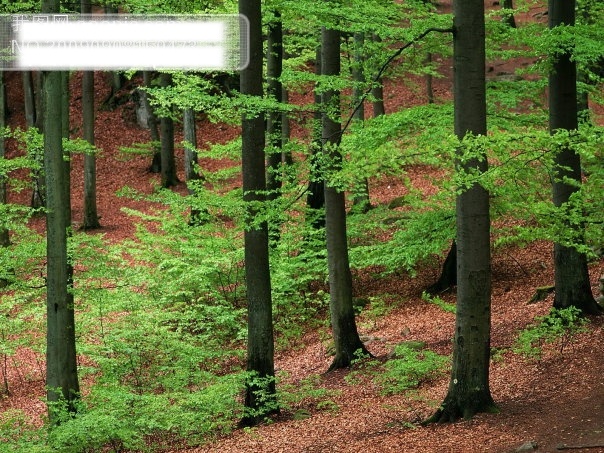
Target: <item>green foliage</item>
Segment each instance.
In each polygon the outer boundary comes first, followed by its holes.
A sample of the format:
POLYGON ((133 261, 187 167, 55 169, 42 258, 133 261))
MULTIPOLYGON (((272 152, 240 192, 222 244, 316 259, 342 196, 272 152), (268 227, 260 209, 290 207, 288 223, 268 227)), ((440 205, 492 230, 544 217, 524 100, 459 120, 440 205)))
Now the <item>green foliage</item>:
POLYGON ((383 363, 375 360, 368 360, 362 357, 355 361, 354 365, 357 369, 348 374, 345 378, 349 383, 354 384, 364 383, 369 378, 376 385, 380 387, 382 393, 387 395, 403 393, 416 388, 422 383, 435 377, 444 370, 449 361, 448 357, 440 355, 411 343, 402 343, 395 347, 390 359, 383 363))
POLYGON ((422 296, 422 300, 428 302, 437 306, 446 312, 454 314, 456 313, 456 305, 446 302, 441 298, 437 296, 433 296, 423 291, 422 296))
POLYGON ((564 309, 552 309, 548 315, 536 317, 537 324, 521 331, 513 349, 517 353, 533 359, 540 359, 543 352, 542 348, 544 344, 558 342, 560 354, 564 349, 572 340, 573 336, 584 331, 588 320, 585 318, 581 317, 581 311, 575 307, 569 307, 564 309))

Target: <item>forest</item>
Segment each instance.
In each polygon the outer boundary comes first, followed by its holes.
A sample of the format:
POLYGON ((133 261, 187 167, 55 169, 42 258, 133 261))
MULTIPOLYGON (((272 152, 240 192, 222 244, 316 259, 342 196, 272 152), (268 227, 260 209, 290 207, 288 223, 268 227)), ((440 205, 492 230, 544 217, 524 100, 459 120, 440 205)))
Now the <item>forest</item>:
POLYGON ((0 70, 0 453, 205 452, 449 452, 604 451, 604 83, 604 3, 598 0, 168 0, 62 1, 2 0, 3 15, 242 15, 247 25, 246 64, 237 70, 161 70, 141 67, 118 70, 0 70))

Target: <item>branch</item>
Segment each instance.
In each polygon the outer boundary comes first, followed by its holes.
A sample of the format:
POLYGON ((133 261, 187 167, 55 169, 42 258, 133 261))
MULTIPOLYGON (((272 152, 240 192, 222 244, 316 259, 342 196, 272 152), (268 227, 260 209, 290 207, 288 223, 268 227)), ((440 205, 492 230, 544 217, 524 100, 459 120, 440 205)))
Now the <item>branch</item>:
POLYGON ((581 449, 583 449, 604 448, 604 443, 600 443, 602 444, 582 445, 573 445, 561 444, 556 447, 557 450, 581 449))
MULTIPOLYGON (((372 82, 377 82, 393 60, 402 54, 402 52, 432 32, 447 33, 454 33, 454 28, 429 28, 413 39, 398 49, 386 60, 377 73, 372 79, 372 82)), ((366 98, 371 91, 371 87, 370 86, 361 97, 355 108, 349 116, 344 126, 340 132, 340 139, 353 120, 355 114, 363 103, 366 98)))

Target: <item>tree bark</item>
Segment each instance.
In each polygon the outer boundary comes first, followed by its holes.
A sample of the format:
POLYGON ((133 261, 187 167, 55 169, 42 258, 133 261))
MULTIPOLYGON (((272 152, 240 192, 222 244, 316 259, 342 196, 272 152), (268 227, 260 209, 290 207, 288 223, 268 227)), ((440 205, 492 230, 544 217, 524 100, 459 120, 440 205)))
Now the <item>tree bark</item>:
MULTIPOLYGON (((330 310, 332 329, 336 353, 329 370, 347 367, 357 358, 359 353, 365 355, 369 354, 358 336, 352 299, 352 279, 349 263, 346 224, 345 194, 325 181, 324 185, 325 203, 325 219, 330 295, 330 310)), ((338 149, 341 133, 341 125, 338 118, 340 114, 339 99, 339 92, 327 89, 322 96, 322 151, 327 154, 334 170, 341 165, 342 157, 338 149)), ((338 76, 340 72, 340 31, 322 28, 321 72, 326 76, 338 76)))
MULTIPOLYGON (((174 187, 178 182, 176 171, 174 148, 174 127, 173 120, 170 116, 160 117, 161 160, 161 186, 164 188, 174 187)), ((169 87, 172 82, 172 76, 167 73, 160 73, 160 87, 169 87)))
MULTIPOLYGON (((96 175, 96 155, 86 153, 84 156, 84 204, 83 229, 94 229, 100 227, 97 206, 96 175)), ((93 146, 95 142, 94 124, 95 122, 94 71, 84 71, 82 75, 82 104, 83 126, 83 138, 93 146)), ((91 14, 92 9, 90 0, 81 0, 80 7, 82 14, 91 14)))
MULTIPOLYGON (((64 76, 60 71, 42 72, 45 98, 44 129, 45 168, 47 201, 47 327, 46 378, 49 418, 53 424, 58 422, 56 408, 53 404, 60 400, 64 400, 70 413, 76 412, 75 401, 79 396, 75 338, 75 325, 72 288, 73 270, 67 254, 67 244, 71 221, 69 170, 69 162, 65 161, 62 147, 63 125, 63 82, 64 76)), ((59 11, 59 0, 43 0, 42 5, 42 13, 53 13, 59 11)))
POLYGON ((28 128, 36 126, 36 106, 33 82, 32 71, 23 71, 22 76, 22 82, 24 94, 24 105, 26 124, 28 128))
MULTIPOLYGON (((354 63, 352 71, 353 83, 353 102, 355 110, 354 115, 355 121, 363 122, 365 117, 365 112, 363 99, 364 91, 365 77, 363 65, 364 61, 363 47, 365 38, 363 32, 358 32, 354 34, 354 63)), ((369 185, 367 177, 362 177, 357 182, 353 196, 353 212, 366 213, 371 207, 369 192, 369 185)))
MULTIPOLYGON (((313 118, 313 139, 311 145, 311 149, 309 179, 307 200, 308 214, 311 219, 311 224, 313 228, 318 229, 325 227, 325 215, 323 210, 325 206, 324 183, 321 170, 316 167, 317 157, 322 145, 322 130, 321 121, 322 115, 321 111, 322 107, 322 101, 321 96, 318 92, 317 86, 315 86, 314 95, 314 104, 315 108, 313 118)), ((322 74, 321 69, 321 45, 316 48, 315 69, 315 74, 318 76, 322 74)))
MULTIPOLYGON (((371 94, 373 99, 372 103, 373 115, 375 117, 386 114, 385 113, 383 86, 383 81, 381 77, 374 81, 374 85, 371 92, 371 94)), ((381 38, 377 35, 373 34, 372 38, 374 42, 381 42, 381 38)))
MULTIPOLYGON (((602 314, 602 308, 596 302, 591 290, 586 256, 573 248, 555 242, 554 246, 555 286, 554 308, 562 309, 572 306, 576 307, 586 314, 602 314)), ((572 58, 572 50, 556 55, 549 78, 549 127, 552 134, 559 130, 576 131, 578 127, 577 103, 576 64, 572 58)), ((556 152, 554 160, 553 202, 556 207, 561 208, 570 201, 572 195, 580 189, 576 186, 581 184, 581 167, 580 156, 569 146, 556 152), (575 184, 565 182, 566 178, 573 180, 575 184)), ((574 26, 576 1, 572 0, 549 0, 548 7, 549 27, 553 28, 562 25, 574 26)))
MULTIPOLYGON (((516 28, 516 24, 514 14, 510 12, 506 12, 503 16, 503 20, 506 24, 512 28, 516 28)), ((514 8, 513 1, 514 0, 502 0, 501 5, 503 9, 511 10, 514 8)))
MULTIPOLYGON (((152 162, 148 170, 153 173, 161 173, 161 146, 159 145, 160 141, 160 137, 158 129, 157 118, 149 101, 149 94, 143 90, 142 92, 143 100, 147 113, 149 130, 152 143, 153 153, 152 162)), ((143 71, 143 84, 146 88, 151 86, 151 71, 143 71)))
MULTIPOLYGON (((481 185, 476 183, 462 192, 456 199, 457 239, 457 302, 452 371, 448 392, 440 409, 427 421, 450 422, 462 417, 468 419, 480 412, 493 411, 495 407, 489 388, 491 295, 489 194, 481 185)), ((460 140, 465 137, 486 135, 485 43, 484 1, 480 0, 455 0, 454 5, 454 75, 455 133, 460 140)), ((457 162, 458 169, 463 173, 471 171, 481 173, 487 171, 487 160, 483 153, 457 162)))
MULTIPOLYGON (((245 399, 245 414, 240 423, 243 426, 251 426, 260 422, 268 415, 278 411, 274 375, 274 350, 271 289, 269 258, 268 227, 265 221, 257 225, 250 224, 245 228, 244 237, 245 272, 247 288, 248 322, 247 370, 255 376, 247 381, 245 399)), ((264 119, 262 115, 245 112, 242 121, 242 168, 244 201, 247 205, 248 222, 252 222, 257 213, 254 203, 265 202, 266 181, 264 144, 265 140, 264 119)), ((247 17, 250 25, 249 40, 250 64, 240 72, 240 86, 242 94, 261 98, 263 93, 262 78, 263 48, 262 41, 261 0, 239 0, 239 13, 247 17)))
MULTIPOLYGON (((5 73, 4 71, 0 71, 0 130, 3 130, 6 126, 6 96, 5 73)), ((10 244, 8 227, 4 225, 0 225, 0 247, 6 247, 10 244)), ((7 204, 7 196, 6 177, 0 174, 0 204, 7 204)), ((4 136, 0 136, 0 160, 5 158, 6 144, 4 136)), ((2 285, 2 281, 0 278, 0 288, 2 285)))

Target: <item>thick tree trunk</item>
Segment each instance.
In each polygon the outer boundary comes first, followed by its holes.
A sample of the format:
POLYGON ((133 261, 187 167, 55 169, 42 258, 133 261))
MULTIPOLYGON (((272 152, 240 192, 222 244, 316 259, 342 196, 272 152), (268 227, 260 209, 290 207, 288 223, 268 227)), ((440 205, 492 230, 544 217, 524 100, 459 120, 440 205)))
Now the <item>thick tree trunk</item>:
MULTIPOLYGON (((164 188, 174 187, 178 182, 176 170, 174 150, 174 128, 173 119, 168 116, 160 118, 161 157, 161 186, 164 188)), ((160 87, 169 87, 172 82, 172 76, 167 73, 162 73, 160 76, 160 87)))
MULTIPOLYGON (((71 291, 73 270, 67 255, 67 242, 71 221, 69 182, 69 163, 64 161, 62 143, 62 85, 63 76, 61 72, 44 72, 45 109, 44 141, 47 200, 47 352, 46 358, 47 396, 49 404, 49 416, 52 423, 57 423, 57 416, 52 404, 62 399, 66 400, 68 410, 74 413, 76 409, 73 401, 79 397, 75 340, 75 326, 73 302, 73 295, 71 291)), ((44 12, 58 11, 58 2, 54 2, 56 8, 44 12)))
MULTIPOLYGON (((352 299, 352 278, 349 265, 346 223, 345 194, 325 181, 324 185, 325 201, 325 220, 329 277, 331 322, 336 354, 329 369, 348 367, 358 354, 369 354, 358 336, 352 299)), ((342 157, 339 152, 338 147, 340 141, 341 123, 333 117, 339 115, 339 92, 331 89, 322 94, 322 142, 323 152, 328 155, 334 169, 341 165, 342 157)), ((323 28, 322 33, 321 71, 324 76, 338 76, 340 72, 340 31, 323 28)))
MULTIPOLYGON (((247 288, 248 314, 248 334, 247 371, 256 375, 247 382, 245 398, 246 412, 240 425, 249 426, 257 424, 270 414, 278 411, 274 375, 274 351, 271 288, 269 261, 268 226, 264 222, 245 229, 244 235, 245 253, 245 272, 247 288)), ((253 203, 265 201, 266 180, 264 147, 265 143, 264 119, 261 115, 253 116, 246 112, 242 120, 242 168, 244 201, 248 203, 247 214, 251 222, 256 213, 253 203)), ((261 0, 239 0, 239 13, 247 17, 250 24, 249 46, 250 50, 250 63, 240 74, 240 85, 242 94, 261 98, 263 93, 262 80, 263 47, 262 43, 261 0)))
MULTIPOLYGON (((573 248, 557 243, 554 246, 555 286, 554 308, 578 307, 585 314, 600 314, 603 310, 596 302, 591 290, 586 256, 573 248)), ((552 134, 559 130, 575 131, 578 127, 576 73, 576 65, 570 52, 559 54, 555 60, 549 78, 549 127, 552 134)), ((581 184, 581 167, 580 156, 570 147, 566 147, 556 152, 554 165, 553 202, 556 207, 561 207, 570 201, 571 195, 579 190, 577 184, 581 184), (573 180, 576 184, 568 184, 565 179, 573 180)), ((553 28, 560 25, 574 25, 576 1, 572 0, 548 0, 549 26, 553 28)))
MULTIPOLYGON (((489 387, 491 294, 490 244, 489 193, 477 183, 458 195, 456 204, 457 234, 457 303, 452 372, 448 392, 441 407, 428 421, 449 422, 463 417, 467 419, 480 412, 491 411, 495 408, 489 387)), ((460 140, 467 135, 486 135, 485 44, 484 2, 480 0, 454 0, 454 77, 455 133, 460 140)), ((458 162, 459 170, 463 172, 474 171, 483 172, 487 170, 486 155, 477 156, 458 162)))

